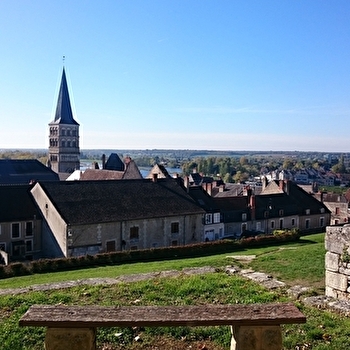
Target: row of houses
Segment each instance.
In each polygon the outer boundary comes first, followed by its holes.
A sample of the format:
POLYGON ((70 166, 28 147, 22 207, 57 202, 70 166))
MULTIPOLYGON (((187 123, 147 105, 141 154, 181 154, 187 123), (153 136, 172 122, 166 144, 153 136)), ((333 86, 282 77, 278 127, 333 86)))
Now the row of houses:
MULTIPOLYGON (((298 184, 312 184, 314 183, 320 186, 340 186, 338 185, 348 186, 350 183, 350 179, 349 174, 343 174, 335 173, 329 170, 328 171, 321 169, 322 170, 317 170, 313 168, 306 168, 295 171, 289 170, 276 170, 269 172, 263 174, 270 180, 276 180, 280 179, 293 181, 298 184)), ((259 182, 260 177, 256 178, 259 182)))
POLYGON ((265 184, 258 195, 252 188, 247 188, 237 196, 236 191, 221 182, 210 182, 197 185, 189 182, 187 178, 163 176, 159 173, 152 173, 149 178, 109 180, 53 181, 37 181, 30 184, 0 186, 0 245, 5 262, 20 260, 76 256, 124 250, 145 249, 188 244, 228 238, 237 238, 248 234, 271 233, 277 229, 299 229, 304 232, 324 229, 330 222, 330 211, 325 205, 291 181, 272 181, 265 184))

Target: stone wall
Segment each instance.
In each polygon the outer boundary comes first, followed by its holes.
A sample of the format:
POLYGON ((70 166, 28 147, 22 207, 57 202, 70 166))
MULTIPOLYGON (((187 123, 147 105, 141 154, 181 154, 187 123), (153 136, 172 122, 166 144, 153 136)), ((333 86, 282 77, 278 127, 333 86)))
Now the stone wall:
POLYGON ((326 291, 325 289, 326 296, 344 300, 350 300, 350 225, 346 225, 342 227, 327 227, 326 231, 325 242, 326 253, 325 260, 325 281, 326 291))

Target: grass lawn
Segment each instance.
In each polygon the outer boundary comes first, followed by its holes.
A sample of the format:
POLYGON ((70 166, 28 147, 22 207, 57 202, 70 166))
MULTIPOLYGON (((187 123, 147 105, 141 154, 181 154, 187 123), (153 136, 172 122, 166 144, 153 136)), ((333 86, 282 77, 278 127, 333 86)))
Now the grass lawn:
POLYGON ((295 249, 299 249, 307 255, 309 251, 315 250, 315 262, 309 265, 313 268, 318 265, 318 274, 312 273, 301 276, 299 273, 298 278, 303 278, 306 282, 312 278, 320 281, 324 279, 324 257, 325 253, 323 240, 325 235, 323 233, 302 237, 299 242, 294 242, 278 246, 236 250, 231 253, 188 259, 171 260, 159 262, 137 263, 100 267, 96 267, 84 269, 43 274, 37 274, 0 280, 0 289, 7 288, 11 288, 26 287, 31 285, 74 280, 78 280, 88 278, 101 277, 112 278, 128 274, 155 272, 169 270, 179 270, 190 267, 199 267, 206 266, 221 267, 233 263, 232 259, 227 257, 231 255, 257 255, 257 260, 252 263, 251 267, 262 272, 266 268, 268 273, 276 273, 276 277, 280 277, 282 280, 291 281, 288 275, 295 264, 302 265, 302 270, 306 271, 306 267, 295 253, 295 249), (271 268, 277 268, 277 264, 282 266, 275 271, 271 268), (283 267, 287 262, 288 260, 288 268, 283 267), (271 260, 271 264, 267 263, 271 260))
MULTIPOLYGON (((271 292, 252 282, 237 276, 230 276, 219 269, 217 273, 171 278, 160 278, 146 281, 114 285, 82 286, 66 289, 43 292, 31 292, 19 295, 0 296, 0 337, 1 349, 7 350, 26 349, 43 349, 44 328, 18 327, 18 320, 32 304, 101 305, 190 305, 221 303, 263 303, 289 300, 283 290, 271 292)), ((36 275, 0 281, 1 288, 10 288, 35 284, 96 277, 115 277, 120 275, 178 269, 186 267, 207 266, 221 267, 233 263, 229 255, 257 255, 256 259, 247 265, 258 271, 265 271, 291 285, 296 284, 313 285, 316 289, 322 287, 324 275, 324 246, 322 233, 304 237, 298 242, 285 245, 237 251, 228 254, 199 258, 148 263, 103 267, 43 275, 36 275)), ((229 349, 230 336, 229 327, 203 327, 196 328, 177 327, 173 328, 148 328, 141 330, 108 328, 98 329, 98 347, 105 350, 138 349, 172 349, 197 349, 206 345, 208 349, 218 350, 229 349), (135 343, 132 338, 140 334, 142 342, 135 343)), ((284 350, 310 349, 317 350, 341 350, 350 349, 350 319, 329 312, 297 304, 307 317, 307 323, 303 325, 283 325, 284 350)))

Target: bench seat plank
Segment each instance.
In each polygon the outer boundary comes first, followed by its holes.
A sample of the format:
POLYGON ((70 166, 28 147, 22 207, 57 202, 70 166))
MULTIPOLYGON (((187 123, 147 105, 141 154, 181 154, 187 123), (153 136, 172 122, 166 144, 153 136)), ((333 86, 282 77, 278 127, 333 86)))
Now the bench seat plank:
POLYGON ((129 327, 140 326, 144 327, 181 326, 216 326, 220 325, 247 326, 278 325, 282 324, 305 323, 307 318, 291 303, 274 303, 270 304, 246 304, 223 305, 214 304, 195 306, 118 306, 114 307, 90 306, 34 305, 23 315, 19 322, 19 326, 40 326, 60 328, 84 328, 107 327, 129 327))

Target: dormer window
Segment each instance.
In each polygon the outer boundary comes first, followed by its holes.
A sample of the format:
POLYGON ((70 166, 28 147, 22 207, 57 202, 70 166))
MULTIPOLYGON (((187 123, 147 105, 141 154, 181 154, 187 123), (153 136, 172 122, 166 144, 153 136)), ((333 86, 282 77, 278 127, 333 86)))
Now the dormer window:
POLYGON ((306 209, 305 211, 306 215, 310 215, 310 209, 306 209))

